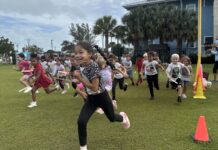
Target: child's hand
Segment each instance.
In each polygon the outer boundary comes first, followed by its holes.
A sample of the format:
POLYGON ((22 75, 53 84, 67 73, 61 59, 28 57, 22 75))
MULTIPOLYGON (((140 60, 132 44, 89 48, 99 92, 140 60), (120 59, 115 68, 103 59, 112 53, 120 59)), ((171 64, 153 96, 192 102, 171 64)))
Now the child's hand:
POLYGON ((74 71, 74 77, 78 79, 82 78, 81 77, 81 74, 79 70, 75 70, 77 71, 74 71))

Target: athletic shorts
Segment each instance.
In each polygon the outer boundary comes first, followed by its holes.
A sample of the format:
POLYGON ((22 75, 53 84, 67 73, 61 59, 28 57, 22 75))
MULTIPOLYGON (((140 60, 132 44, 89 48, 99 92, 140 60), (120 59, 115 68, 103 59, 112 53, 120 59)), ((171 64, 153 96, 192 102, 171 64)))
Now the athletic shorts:
POLYGON ((179 85, 182 85, 182 80, 179 78, 177 79, 176 80, 177 83, 176 83, 172 81, 170 81, 172 88, 176 89, 179 85))

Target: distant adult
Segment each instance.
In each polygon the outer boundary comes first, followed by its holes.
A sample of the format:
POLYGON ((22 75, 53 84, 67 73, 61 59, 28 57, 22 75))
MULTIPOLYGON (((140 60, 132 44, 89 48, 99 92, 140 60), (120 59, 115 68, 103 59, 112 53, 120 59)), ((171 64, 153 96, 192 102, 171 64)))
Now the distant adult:
POLYGON ((212 49, 209 49, 210 52, 211 50, 211 54, 214 55, 215 55, 215 60, 213 70, 214 77, 214 81, 217 81, 217 77, 218 63, 218 38, 215 43, 215 46, 214 44, 212 49))

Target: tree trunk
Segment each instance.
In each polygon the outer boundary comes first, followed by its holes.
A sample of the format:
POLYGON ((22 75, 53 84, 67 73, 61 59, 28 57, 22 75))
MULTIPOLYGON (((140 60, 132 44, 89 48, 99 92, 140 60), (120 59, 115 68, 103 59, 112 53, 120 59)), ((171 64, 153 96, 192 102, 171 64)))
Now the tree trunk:
POLYGON ((177 51, 180 55, 182 51, 182 43, 183 43, 181 38, 178 38, 177 41, 177 51))
POLYGON ((108 54, 108 44, 109 34, 107 32, 105 35, 105 50, 108 54))

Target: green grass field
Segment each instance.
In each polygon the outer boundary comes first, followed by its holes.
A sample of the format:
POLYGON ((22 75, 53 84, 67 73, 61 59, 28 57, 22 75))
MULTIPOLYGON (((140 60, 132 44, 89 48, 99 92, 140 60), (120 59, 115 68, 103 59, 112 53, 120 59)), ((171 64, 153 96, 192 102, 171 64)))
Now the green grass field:
MULTIPOLYGON (((177 104, 176 99, 176 91, 165 88, 166 77, 162 73, 160 76, 160 91, 155 91, 155 101, 148 100, 149 96, 148 88, 143 84, 138 87, 129 86, 129 90, 125 93, 119 90, 117 91, 118 111, 123 111, 127 112, 131 121, 131 128, 125 131, 119 123, 110 123, 104 115, 94 114, 90 120, 88 126, 88 149, 91 150, 218 150, 218 102, 217 98, 218 87, 218 83, 212 85, 212 88, 208 89, 205 93, 207 100, 199 100, 193 99, 192 88, 188 91, 188 99, 184 100, 181 104, 177 104), (212 138, 212 142, 204 144, 197 144, 192 141, 191 136, 195 131, 197 122, 200 115, 205 115, 209 134, 212 138)), ((0 65, 0 150, 79 150, 77 131, 77 118, 83 103, 82 99, 78 97, 76 98, 72 97, 72 89, 65 95, 61 95, 58 91, 47 96, 42 89, 37 96, 39 106, 31 110, 26 107, 31 100, 31 94, 17 93, 22 87, 18 80, 21 74, 13 70, 12 66, 0 65)), ((205 71, 210 71, 210 78, 212 78, 211 69, 213 65, 204 65, 205 71)))

